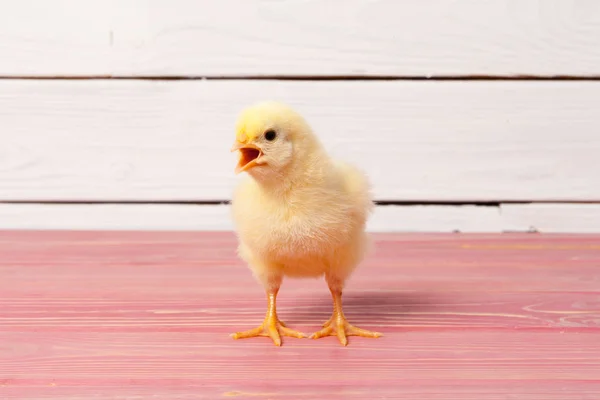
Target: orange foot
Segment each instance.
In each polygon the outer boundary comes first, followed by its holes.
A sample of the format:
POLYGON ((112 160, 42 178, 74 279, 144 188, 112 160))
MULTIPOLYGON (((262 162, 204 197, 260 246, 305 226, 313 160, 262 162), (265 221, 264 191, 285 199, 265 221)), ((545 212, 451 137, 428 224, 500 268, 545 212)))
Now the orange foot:
POLYGON ((276 346, 281 346, 281 335, 298 338, 305 338, 307 336, 301 332, 288 328, 287 328, 285 324, 275 317, 276 318, 266 318, 262 324, 256 328, 249 330, 235 333, 230 335, 235 339, 263 336, 267 336, 271 338, 276 346))
POLYGON ((343 312, 342 306, 341 291, 331 290, 333 299, 334 309, 333 313, 330 319, 323 324, 323 328, 310 336, 311 339, 316 339, 328 336, 337 336, 341 344, 345 347, 348 343, 347 336, 357 336, 373 338, 381 337, 383 335, 378 332, 370 331, 353 326, 347 320, 343 312))
POLYGON ((238 339, 262 336, 266 336, 271 338, 276 346, 281 346, 281 335, 298 338, 305 338, 307 336, 301 332, 285 327, 287 326, 277 318, 275 300, 277 292, 268 294, 268 305, 267 314, 262 324, 256 328, 245 331, 235 333, 231 335, 234 339, 238 339))
POLYGON ((337 336, 341 344, 345 347, 348 343, 347 336, 357 336, 373 338, 381 337, 383 335, 378 332, 370 331, 353 326, 347 321, 343 314, 339 315, 334 315, 324 324, 324 328, 314 333, 309 337, 312 339, 316 339, 328 336, 337 336))

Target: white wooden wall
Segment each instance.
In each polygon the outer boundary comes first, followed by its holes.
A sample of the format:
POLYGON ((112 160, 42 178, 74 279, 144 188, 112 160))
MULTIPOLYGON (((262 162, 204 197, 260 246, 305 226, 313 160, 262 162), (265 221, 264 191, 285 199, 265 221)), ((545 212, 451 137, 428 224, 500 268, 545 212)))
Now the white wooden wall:
POLYGON ((370 174, 377 200, 395 205, 380 205, 368 226, 374 231, 485 231, 600 232, 600 0, 131 0, 5 0, 0 7, 0 229, 232 229, 227 205, 215 204, 228 200, 237 177, 232 174, 236 156, 230 153, 234 121, 241 108, 256 100, 275 99, 290 103, 304 113, 333 155, 355 162, 370 174))

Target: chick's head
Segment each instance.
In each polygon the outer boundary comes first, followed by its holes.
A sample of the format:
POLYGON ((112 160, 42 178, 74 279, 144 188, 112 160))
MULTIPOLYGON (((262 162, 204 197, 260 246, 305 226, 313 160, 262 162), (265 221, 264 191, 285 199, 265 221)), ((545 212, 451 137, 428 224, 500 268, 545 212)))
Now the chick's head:
POLYGON ((236 125, 236 138, 232 150, 240 153, 239 161, 235 169, 235 173, 246 172, 258 180, 265 180, 281 176, 284 170, 290 167, 293 162, 307 152, 316 144, 316 140, 304 118, 290 107, 281 103, 269 101, 252 105, 243 110, 239 116, 236 125))

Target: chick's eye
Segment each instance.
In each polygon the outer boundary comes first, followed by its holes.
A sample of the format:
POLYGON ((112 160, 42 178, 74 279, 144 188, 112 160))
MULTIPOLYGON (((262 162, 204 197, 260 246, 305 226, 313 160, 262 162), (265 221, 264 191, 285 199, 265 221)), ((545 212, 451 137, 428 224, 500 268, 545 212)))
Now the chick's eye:
POLYGON ((267 141, 271 141, 275 140, 275 139, 277 135, 275 131, 273 130, 269 130, 265 132, 264 136, 267 141))

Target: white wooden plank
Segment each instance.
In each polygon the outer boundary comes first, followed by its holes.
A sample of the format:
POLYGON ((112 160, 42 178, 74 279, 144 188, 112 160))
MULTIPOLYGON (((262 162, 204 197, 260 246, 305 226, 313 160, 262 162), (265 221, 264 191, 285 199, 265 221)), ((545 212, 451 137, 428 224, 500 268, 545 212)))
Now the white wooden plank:
POLYGON ((487 200, 599 200, 600 143, 598 109, 600 102, 600 82, 412 82, 352 81, 348 82, 230 81, 25 81, 0 80, 0 200, 228 200, 237 177, 232 174, 237 155, 228 152, 233 141, 233 124, 239 110, 251 102, 268 98, 286 101, 304 114, 333 155, 356 163, 369 174, 377 200, 487 200))
MULTIPOLYGON (((533 226, 540 233, 600 233, 600 204, 540 204, 535 205, 502 205, 501 209, 496 207, 454 206, 378 206, 369 221, 367 229, 371 232, 457 232, 485 233, 504 232, 529 232, 533 226)), ((229 205, 111 204, 0 204, 0 229, 85 230, 184 230, 228 231, 233 229, 229 205)))
POLYGON ((501 210, 503 225, 505 230, 514 231, 523 231, 527 230, 543 232, 572 233, 596 233, 600 232, 600 204, 557 204, 549 203, 547 204, 505 204, 501 206, 501 210))
MULTIPOLYGON (((180 205, 158 204, 145 205, 127 204, 0 204, 0 229, 41 229, 64 230, 191 230, 228 231, 233 229, 229 205, 180 205)), ((378 206, 368 223, 368 230, 374 232, 425 232, 429 231, 452 232, 457 230, 465 232, 491 231, 495 232, 501 230, 498 208, 489 207, 398 206, 378 206)))
POLYGON ((600 74, 600 3, 595 0, 387 0, 305 1, 283 0, 174 0, 170 1, 146 0, 22 0, 0 2, 0 75, 185 75, 414 75, 596 75, 600 74))
MULTIPOLYGON (((26 76, 31 75, 98 75, 110 73, 113 67, 112 58, 115 50, 110 45, 111 35, 112 14, 117 10, 115 0, 90 1, 72 0, 21 0, 0 2, 0 75, 26 76)), ((121 10, 127 10, 126 5, 121 10)))
POLYGON ((228 205, 200 205, 136 204, 0 204, 0 229, 67 230, 190 230, 227 231, 233 228, 228 205))
POLYGON ((502 222, 499 207, 463 206, 444 206, 426 205, 404 206, 393 205, 395 206, 377 206, 368 223, 368 230, 376 232, 502 232, 502 222))

